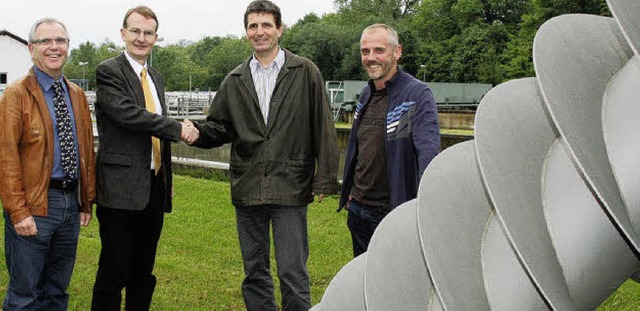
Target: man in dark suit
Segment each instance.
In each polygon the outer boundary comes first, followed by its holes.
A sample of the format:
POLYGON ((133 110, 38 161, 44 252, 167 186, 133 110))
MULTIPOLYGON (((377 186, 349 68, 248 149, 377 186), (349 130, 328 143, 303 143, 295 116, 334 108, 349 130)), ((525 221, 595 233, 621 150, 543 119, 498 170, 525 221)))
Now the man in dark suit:
POLYGON ((123 54, 103 62, 96 68, 97 99, 96 114, 99 136, 99 146, 96 164, 97 194, 97 217, 99 222, 102 247, 93 295, 92 310, 120 310, 122 288, 126 289, 125 305, 127 310, 149 310, 156 281, 153 270, 157 246, 163 223, 164 212, 171 212, 172 180, 170 142, 181 140, 191 142, 197 138, 197 131, 189 121, 181 123, 167 117, 162 77, 152 68, 148 67, 146 61, 157 38, 158 21, 154 12, 144 5, 129 10, 124 17, 121 35, 127 49, 123 54))

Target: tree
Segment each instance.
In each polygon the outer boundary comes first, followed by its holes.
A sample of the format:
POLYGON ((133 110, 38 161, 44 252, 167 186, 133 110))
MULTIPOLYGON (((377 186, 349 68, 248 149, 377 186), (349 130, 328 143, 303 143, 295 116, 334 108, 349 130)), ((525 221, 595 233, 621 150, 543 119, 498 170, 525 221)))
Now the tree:
POLYGON ((206 55, 215 47, 221 44, 222 38, 220 37, 205 37, 200 41, 194 44, 189 47, 189 54, 191 59, 196 65, 205 67, 209 65, 209 60, 206 55))
POLYGON ((335 4, 338 6, 340 14, 348 14, 347 11, 352 11, 349 13, 355 13, 364 16, 370 16, 385 17, 394 20, 399 20, 405 18, 409 15, 415 13, 416 8, 420 5, 420 0, 335 0, 335 4))
POLYGON ((605 0, 533 0, 529 12, 523 15, 518 32, 512 35, 512 39, 508 44, 507 48, 504 53, 504 70, 508 79, 511 79, 536 75, 533 67, 532 48, 534 38, 537 31, 543 23, 549 19, 562 14, 581 13, 611 16, 605 0))
POLYGON ((189 90, 200 83, 205 74, 201 68, 197 68, 190 59, 185 47, 178 45, 170 45, 160 48, 154 51, 154 67, 162 74, 164 81, 166 91, 172 91, 189 90))
POLYGON ((68 60, 64 68, 64 75, 71 79, 82 79, 83 77, 88 80, 87 87, 90 90, 95 90, 95 71, 97 66, 103 61, 119 54, 122 49, 109 40, 104 40, 99 47, 88 41, 82 44, 77 48, 70 51, 68 60), (84 65, 80 65, 80 63, 87 63, 84 65))
POLYGON ((359 32, 352 27, 345 27, 338 25, 312 21, 313 17, 306 17, 286 31, 283 36, 280 44, 294 53, 308 58, 314 62, 318 67, 326 80, 340 80, 352 78, 342 71, 343 67, 349 68, 353 64, 357 65, 357 59, 352 60, 348 58, 352 55, 353 42, 357 42, 359 38, 359 32))
MULTIPOLYGON (((399 62, 403 70, 413 75, 426 73, 427 81, 500 83, 504 80, 534 75, 531 48, 536 31, 548 18, 567 13, 581 13, 610 15, 605 0, 334 0, 338 12, 323 15, 307 14, 290 28, 286 28, 281 39, 281 46, 310 59, 318 66, 326 80, 368 79, 360 64, 359 40, 362 30, 373 23, 384 23, 396 29, 403 48, 403 55, 399 62)), ((229 37, 207 37, 197 42, 187 40, 165 47, 155 47, 153 64, 164 76, 167 90, 210 89, 216 90, 226 75, 251 56, 252 50, 245 38, 229 37)), ((81 79, 83 68, 90 88, 95 88, 95 67, 102 61, 119 53, 123 49, 106 40, 98 46, 88 41, 71 51, 64 73, 70 78, 81 79), (79 62, 89 63, 82 67, 79 62)))
POLYGON ((206 72, 206 85, 213 90, 217 90, 219 86, 228 73, 229 73, 236 67, 248 59, 252 55, 252 51, 251 47, 246 40, 233 37, 226 37, 220 39, 220 44, 212 48, 206 56, 208 65, 206 72))
POLYGON ((496 84, 502 82, 506 77, 505 69, 502 63, 504 59, 504 52, 522 20, 522 15, 530 11, 529 0, 427 0, 420 6, 412 25, 412 31, 422 34, 417 53, 427 68, 427 76, 435 81, 456 82, 479 82, 496 84))
POLYGON ((85 86, 90 89, 95 87, 95 69, 98 64, 95 45, 87 40, 87 42, 80 44, 77 49, 72 49, 64 69, 65 76, 72 79, 88 79, 89 83, 85 86))

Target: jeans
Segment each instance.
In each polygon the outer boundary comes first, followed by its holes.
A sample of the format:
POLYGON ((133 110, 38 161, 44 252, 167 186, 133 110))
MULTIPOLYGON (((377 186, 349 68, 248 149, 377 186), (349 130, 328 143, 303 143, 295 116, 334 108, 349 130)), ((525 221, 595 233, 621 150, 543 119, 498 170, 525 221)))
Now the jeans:
POLYGON ((274 286, 270 271, 270 237, 269 230, 271 225, 273 229, 275 255, 282 299, 282 311, 290 311, 309 310, 311 306, 310 299, 310 285, 308 272, 306 266, 309 253, 307 230, 307 206, 294 206, 263 205, 259 206, 236 207, 237 227, 244 266, 245 278, 242 284, 242 291, 247 311, 257 311, 277 310, 274 294, 274 286))
POLYGON ((67 310, 68 296, 66 292, 69 285, 75 261, 80 226, 79 217, 79 207, 77 199, 77 191, 64 192, 48 189, 48 215, 44 217, 34 216, 38 235, 26 237, 17 235, 8 215, 5 211, 5 245, 6 261, 9 277, 9 282, 5 299, 2 306, 4 311, 23 310, 67 310))
POLYGON ((375 230, 384 217, 389 213, 389 209, 366 205, 352 198, 349 203, 347 224, 351 233, 354 257, 356 257, 367 251, 370 241, 375 230))

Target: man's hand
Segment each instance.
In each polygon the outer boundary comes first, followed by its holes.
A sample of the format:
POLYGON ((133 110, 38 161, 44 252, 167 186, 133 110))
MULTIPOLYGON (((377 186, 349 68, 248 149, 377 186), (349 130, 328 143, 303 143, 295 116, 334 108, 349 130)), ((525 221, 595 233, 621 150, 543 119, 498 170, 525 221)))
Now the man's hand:
POLYGON ((92 213, 80 212, 79 215, 80 220, 80 224, 85 227, 86 227, 90 224, 92 217, 92 213))
POLYGON ((189 119, 183 119, 185 120, 181 123, 182 125, 182 129, 180 139, 186 143, 190 145, 192 144, 198 139, 199 135, 199 131, 189 119))
POLYGON ((35 221, 33 217, 34 216, 30 216, 26 218, 15 224, 14 223, 14 228, 17 234, 21 236, 34 236, 37 234, 37 230, 35 221))
POLYGON ((345 210, 349 210, 350 204, 351 199, 352 201, 352 197, 351 193, 348 197, 348 199, 344 207, 345 210))
POLYGON ((322 203, 323 200, 325 196, 325 194, 318 194, 317 199, 318 203, 322 203))

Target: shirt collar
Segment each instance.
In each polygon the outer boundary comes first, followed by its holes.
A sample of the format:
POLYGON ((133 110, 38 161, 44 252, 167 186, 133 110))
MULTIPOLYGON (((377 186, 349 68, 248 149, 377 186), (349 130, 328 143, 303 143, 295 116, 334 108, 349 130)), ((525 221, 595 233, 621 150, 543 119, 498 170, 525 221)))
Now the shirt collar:
POLYGON ((129 55, 127 51, 125 51, 123 52, 126 57, 128 61, 132 67, 137 76, 140 77, 141 75, 142 70, 147 67, 145 61, 145 65, 142 65, 139 63, 129 55))
MULTIPOLYGON (((280 48, 274 60, 266 69, 273 68, 279 69, 282 68, 285 60, 285 55, 284 51, 280 48)), ((263 68, 262 66, 255 56, 255 53, 254 53, 250 62, 252 68, 260 69, 263 68)))
POLYGON ((36 66, 33 66, 34 72, 36 76, 36 78, 38 82, 42 87, 45 91, 49 91, 51 88, 54 82, 58 81, 61 82, 62 87, 65 91, 67 90, 66 85, 66 83, 64 83, 63 75, 61 75, 59 79, 56 80, 41 70, 36 66))

